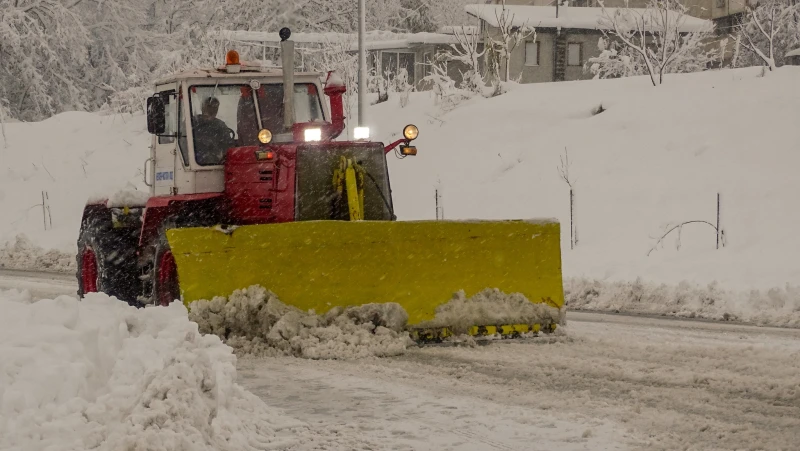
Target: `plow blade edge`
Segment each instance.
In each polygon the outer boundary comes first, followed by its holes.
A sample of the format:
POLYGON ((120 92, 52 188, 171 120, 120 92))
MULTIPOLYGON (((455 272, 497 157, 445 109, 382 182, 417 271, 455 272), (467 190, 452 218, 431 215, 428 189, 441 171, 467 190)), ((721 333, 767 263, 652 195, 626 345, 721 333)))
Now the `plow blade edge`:
POLYGON ((230 295, 234 290, 258 284, 274 292, 281 301, 306 311, 311 309, 322 315, 332 308, 374 303, 393 302, 400 304, 409 315, 409 326, 433 320, 438 306, 447 303, 460 289, 469 297, 487 288, 496 288, 507 294, 520 293, 533 303, 544 303, 560 309, 564 302, 562 279, 559 224, 554 221, 362 221, 358 222, 316 221, 243 226, 224 232, 217 228, 188 228, 168 230, 167 237, 177 264, 180 287, 186 304, 198 300, 230 295))

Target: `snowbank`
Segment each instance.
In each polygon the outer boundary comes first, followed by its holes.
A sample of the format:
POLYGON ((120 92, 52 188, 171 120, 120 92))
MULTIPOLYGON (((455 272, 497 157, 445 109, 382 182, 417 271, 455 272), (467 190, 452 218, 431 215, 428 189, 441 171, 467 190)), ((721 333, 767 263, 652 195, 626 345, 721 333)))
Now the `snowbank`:
POLYGON ((66 272, 74 272, 76 269, 76 259, 74 253, 63 252, 53 249, 44 249, 34 243, 24 234, 16 235, 14 242, 8 242, 0 246, 0 268, 24 270, 37 271, 66 272))
POLYGON ((267 449, 281 442, 272 427, 281 420, 260 400, 236 384, 236 360, 230 348, 213 335, 200 335, 196 325, 188 320, 185 307, 177 303, 167 308, 136 309, 102 294, 89 295, 82 302, 68 296, 33 302, 26 293, 0 291, 0 449, 27 451, 51 449, 66 450, 233 450, 267 449))
POLYGON ((800 327, 800 287, 787 284, 784 288, 774 288, 766 290, 732 291, 724 288, 715 283, 704 286, 686 283, 676 285, 656 284, 638 279, 633 282, 608 282, 579 278, 565 280, 565 293, 568 309, 573 310, 592 310, 618 312, 628 312, 690 318, 700 318, 724 321, 738 321, 768 326, 779 326, 800 327))
POLYGON ((227 343, 245 355, 287 355, 315 359, 351 359, 372 356, 383 357, 403 354, 413 342, 403 329, 408 318, 407 313, 398 304, 368 304, 360 307, 334 308, 323 316, 304 312, 294 307, 284 304, 272 293, 260 286, 255 285, 248 288, 235 291, 229 298, 217 297, 210 301, 204 300, 193 302, 190 306, 189 318, 197 323, 202 333, 214 334, 225 339, 227 343))

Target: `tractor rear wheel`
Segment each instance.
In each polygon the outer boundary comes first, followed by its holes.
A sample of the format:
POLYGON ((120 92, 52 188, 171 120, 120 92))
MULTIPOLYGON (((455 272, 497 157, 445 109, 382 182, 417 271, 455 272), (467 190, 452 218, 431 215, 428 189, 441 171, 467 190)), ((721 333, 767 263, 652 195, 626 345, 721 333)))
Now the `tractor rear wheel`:
POLYGON ((78 241, 77 266, 78 296, 83 297, 86 293, 103 292, 126 302, 135 306, 140 283, 137 276, 136 255, 136 248, 138 231, 125 228, 119 229, 113 229, 110 217, 106 218, 100 213, 84 221, 78 241))

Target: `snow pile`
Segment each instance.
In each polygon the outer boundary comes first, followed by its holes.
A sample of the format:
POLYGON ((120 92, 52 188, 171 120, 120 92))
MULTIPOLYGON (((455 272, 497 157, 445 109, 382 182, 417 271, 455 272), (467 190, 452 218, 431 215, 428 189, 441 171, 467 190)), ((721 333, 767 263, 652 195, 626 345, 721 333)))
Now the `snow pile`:
POLYGON ((441 327, 448 326, 457 334, 463 334, 472 326, 502 325, 511 324, 541 324, 558 323, 562 312, 558 309, 542 303, 533 303, 520 293, 507 294, 497 289, 486 289, 467 299, 463 290, 456 293, 450 301, 437 307, 434 319, 420 324, 421 327, 441 327))
POLYGON ((63 252, 54 249, 46 250, 35 244, 24 233, 16 236, 14 243, 10 242, 0 245, 0 268, 39 271, 66 272, 74 272, 76 269, 76 263, 75 254, 63 252))
POLYGON ((408 319, 407 313, 397 303, 369 304, 360 307, 334 308, 324 315, 305 312, 283 303, 272 293, 260 286, 255 285, 246 289, 236 290, 229 298, 217 297, 210 301, 204 300, 193 302, 190 306, 189 318, 197 323, 202 333, 214 334, 225 339, 227 343, 243 354, 276 356, 285 355, 314 359, 352 359, 372 356, 383 357, 403 354, 413 342, 403 329, 408 319))
POLYGON ((800 327, 800 287, 788 285, 783 288, 775 288, 767 290, 734 291, 721 288, 715 283, 704 286, 685 282, 677 285, 658 284, 646 282, 639 279, 633 282, 609 282, 580 278, 565 280, 565 294, 568 308, 572 310, 593 310, 619 312, 629 312, 691 318, 700 318, 727 321, 740 321, 762 325, 800 327))
POLYGON ((266 449, 277 440, 272 425, 281 420, 257 398, 236 384, 236 359, 230 348, 213 335, 200 335, 195 324, 188 321, 186 309, 178 303, 166 308, 137 309, 101 294, 88 295, 82 302, 67 296, 30 303, 30 298, 16 293, 0 293, 0 411, 0 449, 23 450, 175 450, 179 449, 218 450, 266 449))

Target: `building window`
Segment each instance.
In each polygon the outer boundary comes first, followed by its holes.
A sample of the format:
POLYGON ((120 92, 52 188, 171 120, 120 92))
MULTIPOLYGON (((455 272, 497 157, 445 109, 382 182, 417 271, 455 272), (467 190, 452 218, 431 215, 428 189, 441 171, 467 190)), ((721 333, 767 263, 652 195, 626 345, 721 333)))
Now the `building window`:
POLYGON ((525 66, 539 66, 539 44, 541 44, 537 41, 535 42, 526 42, 525 49, 525 66))
POLYGON ((423 56, 423 60, 422 75, 424 77, 431 75, 433 71, 432 66, 434 62, 433 52, 425 52, 423 56))
POLYGON ((582 43, 568 43, 568 66, 582 66, 582 43))
POLYGON ((381 54, 381 75, 388 80, 394 80, 401 69, 405 69, 408 75, 408 82, 411 86, 415 84, 415 53, 384 51, 381 54))

